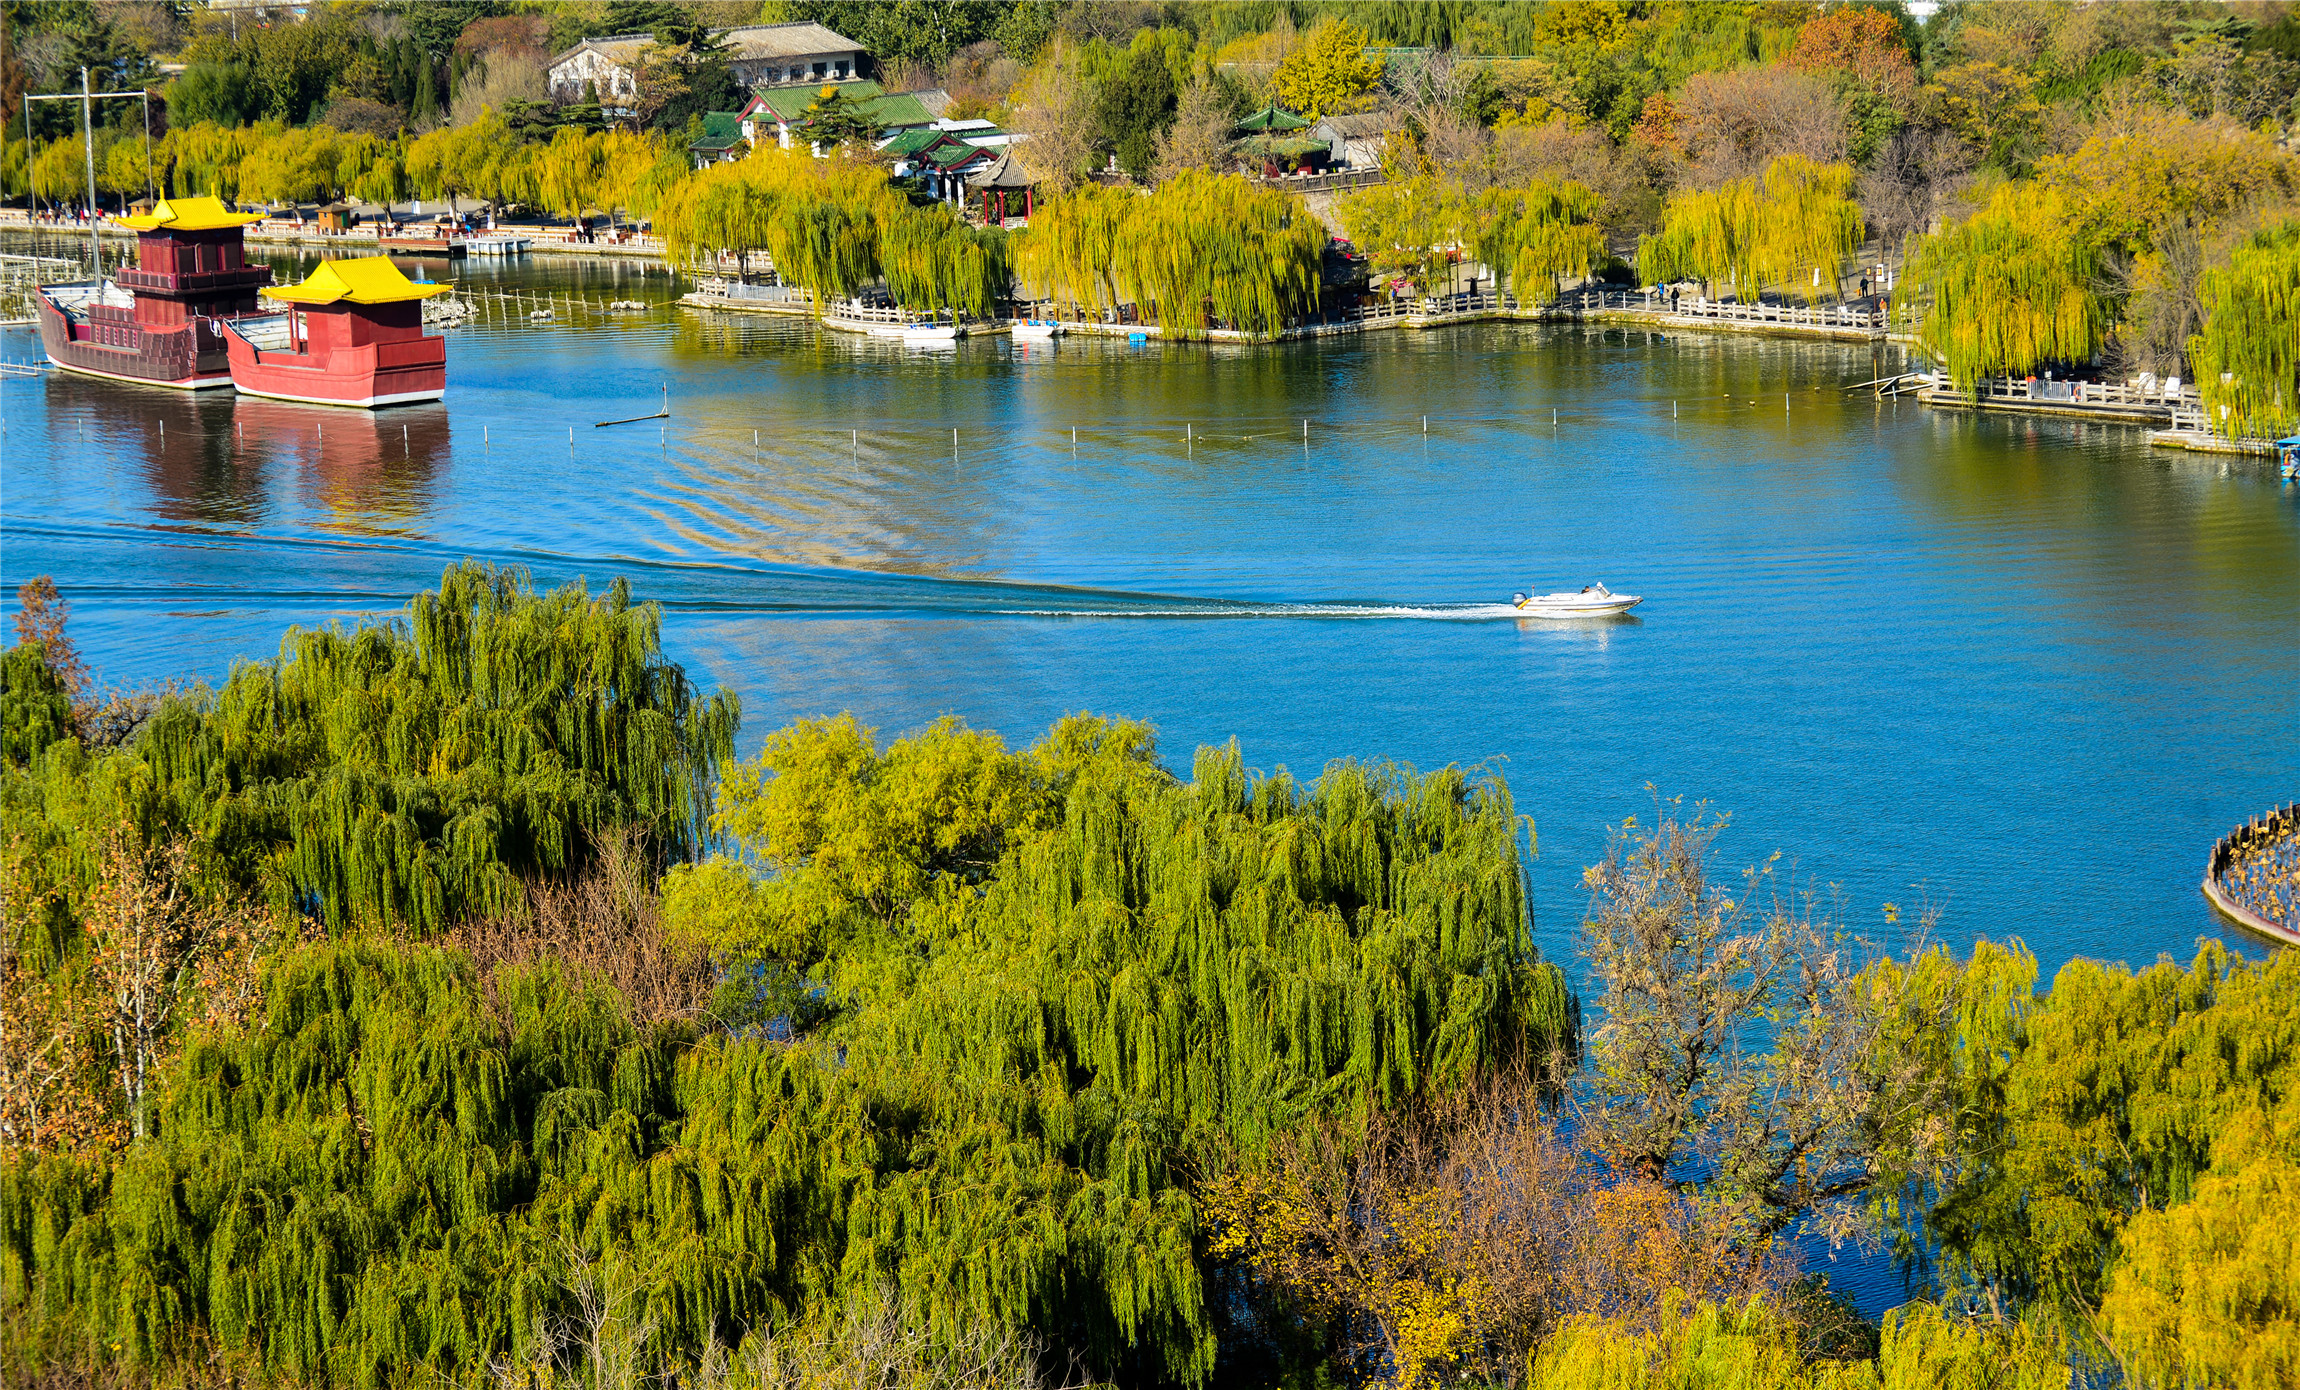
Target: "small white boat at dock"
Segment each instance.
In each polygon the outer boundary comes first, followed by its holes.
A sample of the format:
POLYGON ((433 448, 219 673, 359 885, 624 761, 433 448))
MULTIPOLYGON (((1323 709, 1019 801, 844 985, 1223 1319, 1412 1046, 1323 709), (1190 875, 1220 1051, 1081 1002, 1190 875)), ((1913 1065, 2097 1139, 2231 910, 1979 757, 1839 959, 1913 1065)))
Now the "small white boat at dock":
POLYGON ((1580 618, 1610 616, 1624 613, 1643 601, 1640 596, 1614 594, 1601 581, 1576 592, 1563 592, 1544 595, 1513 594, 1512 608, 1522 616, 1546 618, 1580 618))
POLYGON ((1011 328, 1012 337, 1018 340, 1051 340, 1063 333, 1063 327, 1059 322, 1028 319, 1018 319, 1013 321, 1011 328))
POLYGON ((514 256, 523 254, 529 250, 532 244, 532 238, 507 234, 487 234, 467 237, 465 241, 467 253, 472 256, 514 256))

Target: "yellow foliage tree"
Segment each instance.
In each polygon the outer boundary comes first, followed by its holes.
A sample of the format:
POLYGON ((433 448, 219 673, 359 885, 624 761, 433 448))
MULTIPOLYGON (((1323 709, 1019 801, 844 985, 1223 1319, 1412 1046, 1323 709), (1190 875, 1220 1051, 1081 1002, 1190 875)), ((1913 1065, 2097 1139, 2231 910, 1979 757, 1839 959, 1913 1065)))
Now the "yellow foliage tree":
POLYGON ((2028 182, 2001 186, 1985 209, 1956 226, 1917 242, 1895 293, 1896 302, 1924 305, 1920 344, 1945 365, 1960 390, 1970 391, 1980 378, 2003 373, 2023 374, 2042 361, 2086 361, 2098 349, 2106 319, 2093 285, 2098 256, 2076 227, 2074 212, 2064 196, 2028 182))
POLYGON ((2163 111, 2129 132, 2095 134, 2072 152, 2041 160, 2036 173, 2037 182, 2065 196, 2087 239, 2145 252, 2163 229, 2183 223, 2209 227, 2230 212, 2258 199, 2291 192, 2299 172, 2270 135, 2222 119, 2198 120, 2176 111, 2163 111))
POLYGON ((1382 64, 1365 53, 1367 34, 1351 23, 1330 17, 1316 25, 1280 64, 1273 78, 1273 88, 1281 105, 1303 115, 1318 116, 1357 109, 1382 75, 1382 64))
POLYGON ((2018 1323, 2003 1327, 1954 1319, 1933 1305, 1914 1302, 1885 1314, 1876 1360, 1808 1359, 1799 1320, 1787 1308, 1761 1300, 1723 1304, 1678 1298, 1661 1328, 1643 1329, 1600 1316, 1578 1317, 1527 1359, 1522 1390, 1648 1390, 1652 1387, 1730 1386, 1742 1390, 2065 1390, 2071 1378, 2065 1345, 2053 1336, 2018 1323))
POLYGON ((144 140, 139 136, 117 140, 102 151, 98 163, 99 185, 109 193, 140 194, 155 187, 156 172, 156 149, 149 158, 144 140))
POLYGON ((1714 191, 1687 191, 1670 200, 1661 231, 1641 239, 1638 255, 1639 273, 1648 282, 1688 279, 1731 282, 1741 296, 1752 299, 1768 284, 1788 282, 1811 300, 1836 289, 1839 268, 1861 241, 1861 212, 1851 196, 1855 172, 1845 164, 1822 165, 1794 154, 1775 157, 1760 176, 1728 182, 1714 191))
POLYGON ((2204 273, 2199 296, 2204 313, 2203 331, 2190 340, 2189 349, 2208 417, 2215 426, 2239 437, 2273 437, 2300 426, 2300 219, 2261 230, 2237 247, 2227 264, 2204 273))
POLYGON ((2104 1336, 2134 1384, 2146 1387, 2225 1387, 2229 1390, 2279 1390, 2300 1381, 2300 1098, 2288 1097, 2273 1117, 2256 1109, 2237 1118, 2214 1141, 2212 1171, 2198 1181, 2191 1200, 2164 1210, 2137 1213, 2125 1228, 2099 1313, 2104 1336))
POLYGON ((1247 335, 1270 336, 1316 301, 1323 231, 1295 200, 1237 177, 1190 169, 1145 194, 1086 186, 1041 205, 1030 228, 1018 236, 1014 262, 1028 294, 1098 309, 1132 300, 1171 338, 1202 337, 1217 319, 1247 335))

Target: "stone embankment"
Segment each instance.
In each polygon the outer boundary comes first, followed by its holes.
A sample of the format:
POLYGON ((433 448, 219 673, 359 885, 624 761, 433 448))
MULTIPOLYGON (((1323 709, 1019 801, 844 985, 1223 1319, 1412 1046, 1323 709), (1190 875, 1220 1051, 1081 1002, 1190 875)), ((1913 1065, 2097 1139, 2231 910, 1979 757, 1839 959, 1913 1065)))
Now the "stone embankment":
POLYGON ((2264 812, 2232 831, 2213 845, 2201 889, 2220 915, 2258 936, 2285 945, 2300 945, 2300 801, 2264 812))

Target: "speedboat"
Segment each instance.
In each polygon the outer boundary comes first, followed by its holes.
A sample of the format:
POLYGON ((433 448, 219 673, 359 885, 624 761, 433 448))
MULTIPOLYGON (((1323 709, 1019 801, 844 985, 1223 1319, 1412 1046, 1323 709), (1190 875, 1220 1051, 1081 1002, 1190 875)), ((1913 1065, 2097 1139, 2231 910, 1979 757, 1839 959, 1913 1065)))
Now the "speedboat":
POLYGON ((1608 616, 1622 613, 1642 602, 1641 596, 1613 594, 1601 581, 1576 592, 1565 592, 1542 595, 1513 594, 1512 607, 1519 613, 1527 617, 1574 618, 1608 616))
POLYGON ((1063 326, 1057 321, 1042 321, 1031 319, 1018 319, 1013 322, 1011 330, 1013 338, 1020 340, 1051 340, 1063 332, 1063 326))

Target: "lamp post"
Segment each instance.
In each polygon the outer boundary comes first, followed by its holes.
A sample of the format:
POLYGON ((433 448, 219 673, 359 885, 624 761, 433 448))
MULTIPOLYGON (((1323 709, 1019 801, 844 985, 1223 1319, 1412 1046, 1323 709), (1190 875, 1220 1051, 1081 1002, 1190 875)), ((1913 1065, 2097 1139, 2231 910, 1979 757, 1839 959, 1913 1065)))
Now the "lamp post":
POLYGON ((83 92, 25 96, 27 139, 27 184, 30 189, 31 131, 29 103, 36 101, 79 101, 83 108, 83 131, 92 273, 100 291, 102 279, 99 237, 97 227, 96 179, 93 158, 92 113, 94 101, 100 99, 137 99, 144 103, 145 140, 147 161, 147 192, 156 199, 150 148, 149 91, 94 93, 90 70, 84 66, 80 69, 83 81, 83 92))

